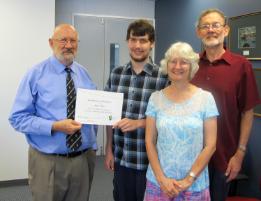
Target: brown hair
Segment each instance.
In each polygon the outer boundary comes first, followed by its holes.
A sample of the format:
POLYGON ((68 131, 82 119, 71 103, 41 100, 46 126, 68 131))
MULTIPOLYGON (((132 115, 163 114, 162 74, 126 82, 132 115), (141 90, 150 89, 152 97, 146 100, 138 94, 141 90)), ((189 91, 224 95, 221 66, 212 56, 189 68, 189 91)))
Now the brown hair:
POLYGON ((150 42, 154 42, 155 40, 155 34, 154 27, 150 24, 148 20, 140 19, 138 20, 136 20, 129 25, 127 32, 126 40, 129 40, 131 33, 134 36, 146 36, 144 35, 148 34, 150 42))

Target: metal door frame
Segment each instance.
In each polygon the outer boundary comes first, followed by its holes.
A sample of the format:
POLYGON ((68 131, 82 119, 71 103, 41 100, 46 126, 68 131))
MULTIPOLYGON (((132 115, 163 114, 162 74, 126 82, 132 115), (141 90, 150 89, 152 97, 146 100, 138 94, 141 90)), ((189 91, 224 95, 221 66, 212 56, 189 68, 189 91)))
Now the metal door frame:
MULTIPOLYGON (((120 19, 124 19, 135 20, 142 19, 149 20, 153 22, 154 30, 155 28, 155 18, 151 18, 137 17, 131 17, 121 16, 105 15, 88 14, 86 13, 72 13, 72 24, 74 27, 74 17, 77 16, 83 16, 92 17, 103 18, 120 19)), ((154 62, 155 59, 155 46, 152 51, 152 56, 154 62)))

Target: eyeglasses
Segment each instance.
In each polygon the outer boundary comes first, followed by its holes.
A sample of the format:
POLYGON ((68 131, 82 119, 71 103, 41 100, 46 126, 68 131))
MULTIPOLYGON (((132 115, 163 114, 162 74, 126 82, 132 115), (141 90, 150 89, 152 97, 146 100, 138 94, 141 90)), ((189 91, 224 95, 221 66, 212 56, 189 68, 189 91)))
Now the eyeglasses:
POLYGON ((218 30, 225 26, 225 24, 222 24, 218 22, 214 22, 216 23, 208 24, 204 24, 198 25, 198 28, 202 30, 209 30, 211 28, 214 30, 218 30))
POLYGON ((185 66, 190 65, 190 62, 188 60, 184 59, 173 59, 168 61, 170 65, 171 64, 176 66, 178 64, 181 66, 185 66))
POLYGON ((69 41, 71 45, 76 45, 77 43, 78 41, 79 43, 79 40, 71 39, 61 38, 63 39, 52 39, 58 42, 60 44, 64 46, 65 46, 69 41))

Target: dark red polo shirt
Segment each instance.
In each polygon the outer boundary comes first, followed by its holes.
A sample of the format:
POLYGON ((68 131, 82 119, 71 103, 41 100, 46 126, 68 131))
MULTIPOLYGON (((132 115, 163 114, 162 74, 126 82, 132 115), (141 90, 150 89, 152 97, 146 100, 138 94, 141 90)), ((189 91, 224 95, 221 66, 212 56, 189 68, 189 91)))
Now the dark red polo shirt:
POLYGON ((199 69, 192 81, 196 85, 211 92, 214 97, 220 114, 218 117, 218 129, 217 148, 211 160, 210 164, 224 173, 230 158, 236 152, 238 145, 240 133, 240 127, 241 113, 252 108, 260 102, 260 101, 251 63, 242 56, 240 55, 234 54, 227 50, 226 51, 221 58, 211 63, 209 61, 206 57, 206 53, 201 54, 200 57, 199 69))

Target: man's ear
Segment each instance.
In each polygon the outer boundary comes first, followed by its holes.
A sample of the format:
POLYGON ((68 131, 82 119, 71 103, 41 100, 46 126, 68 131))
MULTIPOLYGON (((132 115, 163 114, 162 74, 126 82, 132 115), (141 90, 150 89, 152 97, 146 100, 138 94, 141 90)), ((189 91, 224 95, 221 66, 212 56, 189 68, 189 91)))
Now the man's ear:
POLYGON ((48 41, 49 41, 49 45, 52 49, 53 47, 53 41, 50 37, 48 41))
POLYGON ((152 50, 154 48, 155 44, 155 42, 151 42, 151 46, 150 46, 152 50))
POLYGON ((200 37, 200 32, 198 28, 197 27, 195 31, 197 36, 199 39, 200 37))
POLYGON ((228 36, 230 31, 230 27, 227 25, 225 25, 224 30, 225 36, 228 36))

